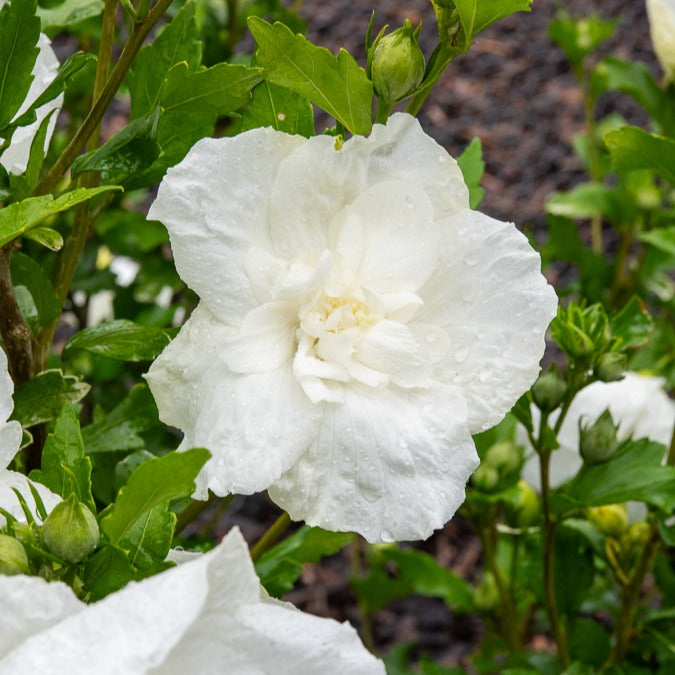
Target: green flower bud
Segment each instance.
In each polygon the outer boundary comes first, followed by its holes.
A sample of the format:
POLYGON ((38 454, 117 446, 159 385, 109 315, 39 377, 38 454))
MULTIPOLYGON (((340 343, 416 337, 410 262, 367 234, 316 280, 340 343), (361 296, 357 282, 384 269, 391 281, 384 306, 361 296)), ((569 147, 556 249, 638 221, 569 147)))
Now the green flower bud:
POLYGON ((475 488, 484 492, 492 492, 497 488, 499 481, 499 474, 496 468, 493 466, 484 462, 478 468, 474 473, 471 480, 475 488))
POLYGON ((510 527, 525 528, 531 527, 539 521, 541 512, 539 501, 537 494, 533 487, 523 480, 519 480, 516 487, 518 491, 517 497, 514 502, 507 502, 505 515, 507 523, 510 527))
POLYGON ((616 449, 618 444, 617 435, 617 428, 608 409, 591 425, 582 426, 581 419, 579 423, 580 441, 580 452, 585 462, 589 464, 596 464, 605 461, 613 454, 616 449))
POLYGON ((608 537, 619 539, 626 529, 628 525, 628 514, 625 504, 613 504, 589 508, 587 512, 588 519, 596 526, 601 533, 608 537))
POLYGON ((509 474, 519 469, 522 459, 521 454, 517 446, 512 441, 503 441, 495 444, 488 449, 484 462, 498 470, 500 474, 509 474))
POLYGON ((486 612, 493 611, 499 607, 501 603, 497 584, 493 574, 485 571, 482 583, 474 589, 474 604, 478 610, 486 612))
POLYGON ((532 386, 532 397, 535 404, 541 411, 547 413, 557 408, 561 403, 567 389, 566 383, 556 368, 554 367, 540 374, 538 378, 532 386))
POLYGON ((374 46, 370 69, 370 73, 376 94, 387 102, 395 102, 403 99, 411 94, 419 85, 424 77, 425 67, 425 58, 418 44, 419 27, 415 29, 410 21, 406 19, 402 27, 379 39, 374 46))
POLYGON ((625 354, 618 352, 610 352, 602 355, 595 369, 595 373, 600 380, 604 382, 612 382, 622 379, 625 373, 627 362, 627 358, 625 354))
POLYGON ((647 543, 651 535, 651 529, 648 523, 644 521, 639 521, 630 525, 621 540, 621 547, 624 552, 630 555, 642 550, 647 543))
POLYGON ((67 500, 58 504, 48 516, 43 525, 42 532, 44 542, 49 551, 63 560, 72 563, 78 563, 88 556, 97 546, 99 539, 99 528, 95 517, 87 507, 78 501, 73 493, 67 500))
POLYGON ((17 539, 5 534, 0 534, 0 574, 6 575, 29 574, 30 570, 28 558, 25 550, 23 546, 17 539))

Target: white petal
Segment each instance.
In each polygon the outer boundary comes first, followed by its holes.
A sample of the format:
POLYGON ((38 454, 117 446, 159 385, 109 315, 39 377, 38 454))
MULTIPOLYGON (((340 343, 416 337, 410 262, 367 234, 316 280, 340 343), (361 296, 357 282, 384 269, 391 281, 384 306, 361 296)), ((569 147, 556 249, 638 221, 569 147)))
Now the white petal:
POLYGON ((424 539, 450 519, 464 499, 465 484, 478 462, 473 442, 465 427, 467 411, 463 399, 448 387, 427 392, 409 392, 390 390, 383 399, 371 398, 347 388, 344 403, 327 405, 316 441, 291 470, 269 489, 270 497, 294 518, 332 530, 358 532, 371 542, 424 539))
POLYGON ((177 270, 180 275, 216 316, 229 325, 238 326, 243 317, 258 304, 245 268, 246 253, 252 245, 271 254, 268 220, 268 202, 272 184, 281 160, 306 140, 301 137, 278 133, 270 129, 255 129, 243 134, 231 138, 203 139, 196 144, 181 163, 168 171, 159 189, 157 198, 151 207, 147 217, 163 222, 169 231, 177 270))
MULTIPOLYGON (((43 485, 37 482, 29 480, 24 474, 14 471, 0 470, 0 506, 22 523, 26 520, 21 504, 12 488, 16 489, 21 494, 34 517, 39 523, 40 519, 28 484, 32 484, 39 494, 48 513, 61 501, 60 497, 43 485)), ((5 524, 5 517, 0 514, 0 528, 5 524)), ((0 442, 2 442, 2 434, 0 429, 0 442)))
POLYGON ((270 372, 251 374, 234 374, 227 365, 227 355, 223 353, 223 344, 230 339, 232 331, 219 322, 201 303, 178 335, 153 364, 146 377, 156 401, 162 421, 186 431, 180 448, 205 447, 213 454, 203 469, 198 484, 197 498, 206 498, 206 486, 221 496, 234 492, 247 494, 264 489, 286 471, 314 439, 321 408, 312 404, 293 375, 291 362, 270 372))
POLYGON ((328 240, 328 226, 332 219, 368 188, 384 181, 395 181, 426 193, 431 202, 435 220, 469 206, 468 190, 456 161, 422 130, 416 118, 400 112, 392 116, 385 125, 375 125, 369 137, 355 136, 348 140, 338 152, 334 148, 334 139, 326 136, 313 137, 287 157, 280 165, 270 202, 270 221, 277 254, 286 257, 319 252, 325 248, 328 240))
POLYGON ((444 259, 434 275, 419 293, 425 303, 415 316, 416 321, 440 325, 450 338, 451 347, 445 358, 435 365, 435 374, 442 381, 456 385, 468 401, 470 433, 477 433, 496 424, 535 380, 539 371, 539 361, 544 352, 546 328, 556 313, 557 301, 555 293, 540 271, 540 257, 512 224, 500 222, 476 211, 464 211, 446 222, 447 243, 443 251, 444 259))
MULTIPOLYGON (((41 578, 21 575, 13 576, 0 575, 0 673, 11 673, 3 658, 25 640, 59 622, 67 617, 80 612, 87 606, 77 598, 71 588, 61 582, 48 582, 41 578)), ((13 674, 30 673, 27 669, 17 670, 13 674)))
MULTIPOLYGON (((9 417, 13 409, 13 402, 12 397, 14 389, 13 382, 9 374, 7 358, 4 350, 0 347, 0 425, 4 424, 9 417)), ((0 444, 0 453, 2 448, 0 444)), ((1 467, 6 467, 6 464, 1 467)))
MULTIPOLYGON (((60 95, 36 110, 36 121, 26 127, 18 127, 12 137, 11 144, 0 157, 0 162, 9 172, 21 174, 26 170, 32 142, 42 122, 51 111, 60 109, 63 102, 63 95, 60 95)), ((59 63, 51 47, 51 43, 45 35, 41 33, 37 44, 39 51, 32 73, 34 77, 25 100, 15 117, 22 115, 53 80, 59 68, 59 63)), ((47 148, 56 124, 56 112, 48 123, 48 129, 45 141, 45 149, 47 148)))

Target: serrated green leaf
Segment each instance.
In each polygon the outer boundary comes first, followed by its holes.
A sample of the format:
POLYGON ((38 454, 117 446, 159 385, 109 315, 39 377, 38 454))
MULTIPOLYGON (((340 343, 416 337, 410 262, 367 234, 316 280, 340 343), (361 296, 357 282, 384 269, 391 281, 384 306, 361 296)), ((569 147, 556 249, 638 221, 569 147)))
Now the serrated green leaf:
POLYGON ((84 427, 82 433, 88 454, 125 451, 141 448, 145 445, 143 438, 139 434, 158 424, 158 416, 156 404, 147 386, 140 384, 135 386, 123 400, 104 419, 84 427))
POLYGON ((654 323, 644 302, 636 296, 633 296, 619 312, 611 317, 610 324, 613 336, 621 338, 621 348, 635 348, 646 344, 649 340, 654 328, 654 323))
POLYGON ((256 564, 256 571, 263 585, 270 594, 275 597, 280 597, 292 588, 302 572, 302 564, 309 562, 316 562, 325 556, 334 554, 353 540, 355 535, 348 533, 329 532, 317 527, 304 526, 262 556, 256 564))
POLYGON ((196 3, 189 0, 171 21, 158 34, 154 40, 140 51, 134 63, 132 71, 129 76, 129 87, 131 102, 130 120, 147 115, 159 102, 159 98, 164 81, 171 68, 178 63, 185 62, 189 71, 196 69, 201 61, 201 43, 198 39, 198 31, 195 17, 196 3))
POLYGON ((25 237, 53 251, 60 251, 64 244, 63 236, 58 231, 51 228, 41 227, 37 227, 27 231, 24 235, 25 237))
POLYGON ((485 167, 482 154, 482 145, 480 139, 474 138, 467 146, 461 155, 457 158, 457 162, 463 174, 466 184, 469 189, 470 207, 476 209, 484 197, 485 191, 480 185, 485 167))
POLYGON ((144 569, 151 568, 163 563, 170 549, 177 519, 175 514, 169 510, 168 502, 157 506, 150 510, 138 519, 119 542, 119 547, 125 551, 130 562, 135 568, 144 569))
POLYGON ((66 27, 70 27, 84 20, 98 16, 102 13, 104 6, 104 0, 64 0, 55 6, 47 8, 39 7, 37 13, 41 20, 42 30, 48 34, 52 34, 54 29, 66 27))
POLYGON ((32 71, 39 51, 37 47, 40 31, 40 19, 35 15, 36 7, 36 0, 12 0, 12 2, 5 4, 0 11, 0 130, 10 123, 24 101, 33 79, 32 71))
POLYGON ((171 338, 166 330, 151 326, 143 326, 125 319, 106 322, 85 329, 75 334, 64 347, 64 354, 73 349, 80 349, 116 360, 136 362, 154 360, 169 343, 171 338))
POLYGON ((341 49, 336 59, 329 50, 312 44, 303 35, 295 35, 285 25, 278 23, 271 25, 256 16, 248 19, 248 26, 257 43, 256 58, 264 70, 264 76, 266 80, 296 92, 329 113, 353 134, 368 134, 372 126, 372 84, 363 70, 349 53, 341 49))
POLYGON ((28 289, 32 297, 38 313, 38 318, 40 325, 47 325, 59 316, 61 307, 59 299, 48 276, 40 265, 27 256, 19 252, 14 252, 11 258, 11 269, 12 281, 15 286, 22 285, 28 289))
POLYGON ((466 39, 468 45, 472 42, 473 37, 497 21, 519 11, 530 12, 532 0, 501 0, 497 3, 493 0, 452 0, 458 13, 466 39))
POLYGON ((18 420, 25 428, 49 421, 57 417, 66 403, 75 403, 81 400, 88 392, 90 387, 87 383, 79 381, 76 377, 64 374, 59 370, 47 370, 18 386, 14 393, 14 410, 11 418, 18 420))
POLYGON ((637 127, 625 126, 617 130, 608 132, 603 139, 610 153, 615 168, 619 173, 642 169, 649 169, 654 171, 671 185, 675 185, 675 140, 647 132, 637 127))
POLYGON ((138 520, 154 508, 172 500, 190 496, 194 490, 194 479, 211 454, 203 448, 194 448, 183 452, 172 452, 162 457, 149 460, 141 464, 131 475, 127 483, 119 492, 115 501, 101 522, 101 528, 114 546, 118 546, 138 520))
POLYGON ((251 103, 244 110, 240 119, 236 124, 235 131, 239 133, 253 128, 270 127, 289 134, 296 134, 309 137, 315 134, 313 108, 307 99, 283 87, 266 82, 262 82, 253 89, 251 103))
POLYGON ((664 227, 639 234, 638 239, 674 257, 675 257, 675 225, 667 227, 664 227))
POLYGON ((95 513, 96 511, 91 491, 91 460, 86 456, 77 413, 72 405, 66 404, 55 424, 54 431, 48 435, 42 454, 41 469, 31 472, 30 478, 43 484, 65 499, 74 493, 79 501, 85 504, 95 513))
POLYGON ((100 194, 113 190, 121 190, 116 186, 104 186, 95 188, 76 188, 54 199, 52 195, 45 195, 26 199, 22 201, 13 203, 0 210, 0 246, 3 246, 36 226, 43 220, 50 216, 68 209, 77 204, 88 200, 100 194))

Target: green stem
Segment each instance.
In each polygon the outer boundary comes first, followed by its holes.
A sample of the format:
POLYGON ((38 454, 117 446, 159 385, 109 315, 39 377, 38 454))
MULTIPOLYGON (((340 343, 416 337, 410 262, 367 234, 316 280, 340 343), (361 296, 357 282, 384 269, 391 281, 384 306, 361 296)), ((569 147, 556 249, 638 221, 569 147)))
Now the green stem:
POLYGON ((385 124, 393 108, 393 103, 388 102, 383 99, 378 97, 377 110, 375 119, 375 123, 385 124))
POLYGON ((283 535, 292 522, 289 515, 285 512, 283 512, 255 545, 251 548, 250 555, 253 562, 257 562, 262 555, 272 548, 283 535))
POLYGON ((178 515, 176 525, 174 532, 177 534, 181 532, 207 509, 213 504, 217 497, 212 493, 210 491, 207 500, 192 500, 184 510, 178 515))
POLYGON ((666 464, 670 466, 675 466, 675 428, 674 428, 670 443, 669 449, 666 461, 666 464))
MULTIPOLYGON (((359 595, 357 595, 357 604, 360 621, 360 633, 364 646, 373 654, 375 650, 375 645, 372 627, 371 613, 364 599, 359 595)), ((363 570, 364 552, 363 548, 368 546, 367 542, 358 537, 351 543, 349 550, 349 554, 351 573, 352 578, 359 579, 363 577, 363 570)))
MULTIPOLYGON (((592 181, 600 182, 602 178, 601 173, 600 159, 595 139, 596 122, 594 113, 595 105, 595 99, 591 90, 590 76, 585 68, 578 73, 584 100, 584 115, 587 129, 589 160, 589 173, 592 181)), ((602 218, 600 214, 594 214, 591 219, 591 246, 594 253, 602 256, 603 248, 602 218)))
POLYGON ((443 44, 439 44, 432 55, 433 63, 430 64, 422 86, 418 92, 411 98, 404 110, 411 115, 416 116, 438 80, 446 68, 450 63, 461 51, 448 47, 443 44))
POLYGON ((615 270, 611 293, 611 297, 615 299, 620 295, 621 289, 625 286, 627 277, 627 262, 633 241, 633 229, 630 227, 622 227, 619 231, 620 240, 615 262, 615 270))

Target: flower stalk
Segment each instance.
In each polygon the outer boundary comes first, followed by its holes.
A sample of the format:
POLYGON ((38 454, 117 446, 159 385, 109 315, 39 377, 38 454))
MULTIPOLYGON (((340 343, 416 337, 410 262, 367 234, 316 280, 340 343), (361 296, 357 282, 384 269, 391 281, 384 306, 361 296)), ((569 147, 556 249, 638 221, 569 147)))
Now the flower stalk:
POLYGON ((260 539, 251 549, 250 554, 251 558, 254 563, 258 561, 262 555, 272 548, 279 540, 287 530, 291 523, 290 516, 284 511, 263 535, 260 539))

